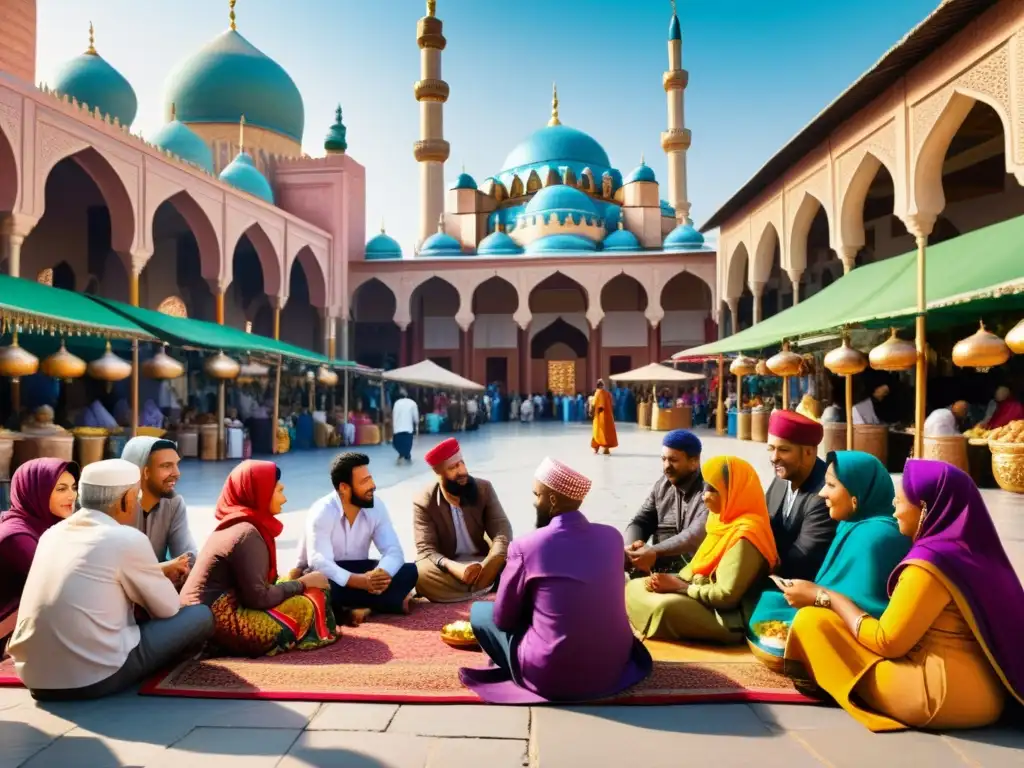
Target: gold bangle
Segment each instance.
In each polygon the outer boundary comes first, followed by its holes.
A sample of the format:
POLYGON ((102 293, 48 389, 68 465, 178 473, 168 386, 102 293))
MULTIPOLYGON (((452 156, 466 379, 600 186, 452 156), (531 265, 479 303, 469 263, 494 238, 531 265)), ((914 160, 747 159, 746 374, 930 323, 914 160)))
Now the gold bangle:
POLYGON ((859 638, 861 626, 864 620, 870 616, 869 614, 865 612, 859 615, 855 622, 854 629, 854 637, 859 638))
POLYGON ((819 607, 829 609, 831 608, 831 601, 829 593, 823 589, 819 589, 816 595, 814 603, 815 607, 819 607))

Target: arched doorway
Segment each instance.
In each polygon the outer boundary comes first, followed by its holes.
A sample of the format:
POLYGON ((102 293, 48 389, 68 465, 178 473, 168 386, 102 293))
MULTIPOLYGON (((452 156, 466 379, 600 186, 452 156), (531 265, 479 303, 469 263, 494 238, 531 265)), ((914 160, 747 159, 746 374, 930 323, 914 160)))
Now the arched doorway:
POLYGON ((254 224, 239 239, 235 246, 232 258, 232 279, 225 296, 225 324, 242 329, 248 320, 254 317, 266 298, 280 295, 282 282, 277 256, 268 237, 259 225, 254 224))
MULTIPOLYGON (((0 129, 0 227, 12 212, 16 201, 19 181, 18 170, 14 151, 4 132, 0 129)), ((0 248, 0 274, 6 274, 8 269, 6 262, 6 252, 4 248, 0 248)))
MULTIPOLYGON (((289 293, 287 303, 280 314, 280 336, 282 340, 308 350, 326 353, 322 313, 311 300, 311 285, 305 269, 300 259, 295 259, 292 264, 289 277, 289 293)), ((273 332, 271 313, 271 323, 270 336, 273 332)))
POLYGON ((532 317, 530 351, 530 390, 538 393, 573 387, 580 392, 589 392, 593 385, 588 379, 588 365, 590 330, 586 315, 588 307, 588 298, 585 290, 579 283, 557 271, 537 285, 530 293, 529 304, 532 317), (581 337, 587 342, 581 345, 579 341, 581 337), (541 342, 535 343, 539 335, 541 342))
POLYGON ((216 236, 208 219, 193 199, 183 192, 166 200, 158 207, 153 219, 153 254, 140 277, 140 304, 153 309, 170 297, 180 296, 188 308, 190 317, 213 322, 216 318, 216 300, 206 276, 215 281, 219 273, 219 256, 216 236), (203 265, 204 254, 210 263, 203 265), (205 248, 200 246, 201 239, 205 248))
POLYGON ((760 313, 760 320, 767 319, 792 304, 792 286, 788 276, 783 273, 781 267, 781 244, 777 229, 770 221, 765 228, 756 247, 754 259, 751 269, 753 282, 761 286, 760 313))
POLYGON ((753 320, 753 297, 748 285, 749 255, 745 244, 740 243, 734 250, 727 269, 726 296, 728 304, 739 306, 735 317, 731 309, 727 316, 730 335, 750 326, 753 320))
POLYGON ((649 322, 644 314, 648 306, 647 292, 637 279, 625 273, 620 273, 603 286, 600 299, 604 316, 601 323, 601 360, 600 370, 612 374, 621 373, 648 363, 650 340, 649 322))
MULTIPOLYGON (((666 352, 666 358, 670 354, 697 346, 715 338, 717 334, 711 314, 712 306, 712 290, 703 280, 691 273, 684 271, 673 276, 662 289, 661 300, 664 316, 661 322, 661 342, 666 352)), ((724 313, 728 317, 728 308, 724 307, 724 313)))
POLYGON ((351 323, 352 343, 350 347, 350 357, 358 363, 380 369, 393 369, 399 365, 400 330, 394 321, 397 304, 393 291, 377 278, 372 278, 356 288, 351 301, 351 323))
POLYGON ((519 389, 518 328, 513 316, 518 309, 519 302, 518 293, 512 284, 500 276, 494 276, 483 282, 473 293, 472 310, 475 318, 472 329, 472 366, 473 378, 486 384, 499 384, 503 393, 519 389))
POLYGON ((460 307, 460 297, 458 291, 452 284, 440 277, 434 276, 418 286, 413 292, 410 300, 412 317, 420 322, 415 323, 413 348, 420 354, 413 353, 413 362, 428 358, 445 369, 464 375, 461 347, 461 331, 455 319, 460 307))

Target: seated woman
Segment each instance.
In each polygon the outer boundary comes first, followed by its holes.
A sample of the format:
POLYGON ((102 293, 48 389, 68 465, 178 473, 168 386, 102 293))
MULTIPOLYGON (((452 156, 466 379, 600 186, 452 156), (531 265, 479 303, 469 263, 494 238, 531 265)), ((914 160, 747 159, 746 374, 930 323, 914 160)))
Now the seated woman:
POLYGON ((215 624, 213 643, 228 654, 254 657, 269 656, 294 649, 310 650, 334 643, 337 639, 335 621, 326 592, 329 585, 326 577, 315 571, 296 580, 278 582, 275 539, 284 529, 277 517, 286 501, 279 467, 272 462, 247 460, 241 463, 230 473, 216 506, 217 527, 207 540, 181 592, 181 605, 205 604, 211 608, 215 624))
POLYGON ((802 663, 813 681, 870 730, 977 728, 996 722, 1003 710, 1007 691, 1024 703, 1024 656, 1021 652, 1021 633, 1024 628, 1024 590, 1008 559, 980 493, 969 476, 943 461, 909 460, 896 496, 896 517, 901 532, 915 543, 889 578, 890 603, 879 620, 872 617, 847 596, 795 581, 784 589, 792 605, 817 605, 799 610, 790 631, 786 656, 802 663))
POLYGON ((743 642, 745 623, 739 606, 747 590, 778 563, 778 556, 763 491, 755 471, 747 462, 735 457, 716 456, 703 464, 702 472, 705 483, 704 500, 709 512, 705 539, 690 562, 678 575, 654 574, 646 579, 631 580, 626 587, 626 604, 631 625, 646 638, 674 640, 686 639, 727 643, 743 642))
MULTIPOLYGON (((895 492, 891 477, 883 464, 872 455, 858 451, 839 451, 828 454, 825 483, 819 495, 826 500, 830 515, 838 524, 835 538, 814 581, 815 587, 845 594, 871 616, 878 618, 888 605, 887 580, 890 573, 906 555, 911 541, 902 535, 892 515, 895 492)), ((787 637, 797 609, 789 604, 784 593, 770 586, 759 598, 748 623, 747 640, 755 656, 776 671, 782 671, 787 637)))
POLYGON ((29 460, 17 469, 11 481, 11 507, 0 519, 0 653, 14 629, 20 597, 41 536, 46 530, 74 513, 80 469, 77 463, 51 458, 29 460))

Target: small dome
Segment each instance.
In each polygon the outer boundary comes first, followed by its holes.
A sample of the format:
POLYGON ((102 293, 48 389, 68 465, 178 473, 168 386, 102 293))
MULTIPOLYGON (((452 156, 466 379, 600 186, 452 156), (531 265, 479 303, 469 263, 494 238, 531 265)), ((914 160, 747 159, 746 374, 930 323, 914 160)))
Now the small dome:
POLYGON ((478 188, 477 184, 471 175, 464 172, 461 172, 451 189, 462 189, 477 190, 478 188))
POLYGON ((661 212, 663 217, 675 217, 675 208, 667 201, 662 199, 660 202, 661 212))
POLYGON ((369 240, 366 245, 365 250, 365 260, 373 260, 402 259, 402 253, 400 244, 393 238, 387 235, 382 224, 380 233, 369 240))
POLYGON ((504 231, 498 230, 490 234, 483 239, 478 247, 477 253, 480 255, 517 255, 523 253, 523 249, 504 231))
POLYGON ((669 40, 672 41, 681 40, 681 32, 680 23, 677 15, 674 13, 670 22, 669 35, 669 40))
POLYGON ((458 240, 444 232, 439 232, 432 235, 425 240, 420 248, 419 255, 424 256, 458 256, 463 255, 462 247, 458 240))
POLYGON ((694 228, 691 220, 685 222, 678 226, 669 233, 665 239, 663 247, 665 251, 677 251, 700 250, 705 244, 704 236, 694 228))
POLYGON ((556 234, 546 236, 534 241, 527 246, 526 254, 544 254, 574 252, 592 252, 596 250, 596 246, 594 242, 580 235, 564 234, 556 234))
POLYGON ((536 131, 514 149, 506 158, 503 166, 503 170, 511 170, 519 167, 546 163, 555 164, 573 162, 596 167, 603 169, 610 167, 610 162, 606 151, 594 138, 583 132, 564 125, 558 124, 547 126, 536 131))
POLYGON ((273 192, 270 183, 266 178, 256 167, 250 155, 243 150, 236 157, 233 161, 222 170, 219 178, 223 181, 240 190, 273 204, 274 200, 273 192))
POLYGON ((656 178, 653 170, 641 159, 640 165, 633 170, 625 180, 626 184, 637 182, 641 182, 656 183, 656 178))
POLYGON ((591 199, 583 192, 573 187, 562 184, 543 188, 528 203, 522 215, 526 216, 556 214, 560 222, 564 222, 568 215, 592 217, 597 217, 597 211, 591 199))
POLYGON ((137 97, 130 83, 95 51, 93 28, 90 23, 90 45, 86 52, 64 63, 56 73, 53 87, 58 93, 67 95, 87 104, 91 111, 98 107, 101 112, 119 120, 121 124, 130 126, 136 117, 138 106, 137 97))
POLYGON ((642 250, 642 247, 637 237, 631 232, 623 228, 621 221, 619 221, 619 228, 607 236, 603 242, 603 250, 608 251, 617 251, 621 252, 642 250))
POLYGON ((340 104, 336 107, 335 122, 330 128, 325 139, 324 148, 328 153, 344 154, 347 149, 347 130, 342 121, 342 109, 340 104))
POLYGON ((214 170, 213 157, 210 147, 194 132, 187 126, 176 119, 172 119, 158 130, 150 139, 151 143, 178 156, 183 160, 194 165, 207 172, 212 174, 214 170))

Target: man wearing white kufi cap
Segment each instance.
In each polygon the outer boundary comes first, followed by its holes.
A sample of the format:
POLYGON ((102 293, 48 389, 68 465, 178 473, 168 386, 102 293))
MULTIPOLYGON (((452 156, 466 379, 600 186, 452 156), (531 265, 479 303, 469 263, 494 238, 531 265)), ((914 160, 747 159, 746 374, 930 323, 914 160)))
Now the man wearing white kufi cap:
POLYGON ((179 597, 171 581, 164 575, 146 535, 133 527, 138 511, 141 472, 137 466, 120 458, 90 464, 82 470, 79 482, 80 510, 46 531, 40 539, 20 603, 18 621, 9 648, 19 677, 37 700, 96 698, 119 691, 148 677, 209 637, 213 630, 212 613, 202 604, 179 609, 179 597), (139 627, 133 618, 136 605, 148 612, 152 620, 139 627))
POLYGON ((538 530, 511 542, 496 601, 474 603, 469 616, 474 635, 497 668, 460 670, 460 679, 485 701, 506 704, 583 701, 611 696, 646 678, 653 665, 648 650, 634 637, 626 615, 622 563, 622 537, 614 527, 589 522, 578 509, 591 488, 591 480, 557 460, 546 458, 536 472, 533 491, 538 530))

